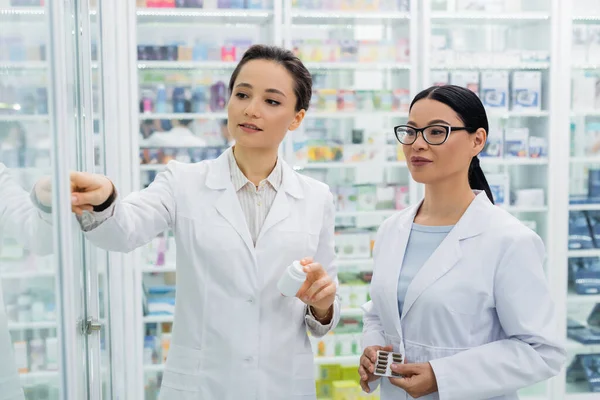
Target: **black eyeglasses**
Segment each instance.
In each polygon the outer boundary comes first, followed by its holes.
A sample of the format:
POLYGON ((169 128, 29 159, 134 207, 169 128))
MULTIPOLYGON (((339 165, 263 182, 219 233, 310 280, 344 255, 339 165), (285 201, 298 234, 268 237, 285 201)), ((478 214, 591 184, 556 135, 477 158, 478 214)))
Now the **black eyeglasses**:
POLYGON ((394 132, 397 139, 401 144, 410 145, 416 141, 419 133, 420 132, 425 142, 431 145, 440 145, 446 142, 449 136, 450 132, 455 131, 465 130, 469 131, 472 128, 464 127, 454 127, 443 125, 430 125, 420 129, 407 125, 402 125, 394 127, 394 132))

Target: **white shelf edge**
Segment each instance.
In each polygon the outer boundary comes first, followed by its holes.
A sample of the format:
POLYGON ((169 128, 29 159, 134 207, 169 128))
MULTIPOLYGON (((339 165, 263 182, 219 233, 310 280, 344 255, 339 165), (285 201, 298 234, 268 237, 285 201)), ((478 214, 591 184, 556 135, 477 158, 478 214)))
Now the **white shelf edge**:
POLYGON ((596 204, 592 203, 593 204, 570 204, 569 207, 569 211, 600 211, 600 204, 596 204))
POLYGON ((549 69, 551 63, 547 62, 537 62, 527 63, 523 63, 507 64, 447 64, 433 65, 431 69, 434 70, 481 70, 485 69, 490 70, 542 70, 549 69))
POLYGON ((42 6, 32 6, 30 7, 4 7, 0 8, 0 16, 11 15, 39 16, 45 15, 45 8, 42 6))
POLYGON ((341 62, 306 62, 305 65, 309 70, 314 69, 329 69, 334 70, 341 69, 364 70, 409 70, 412 66, 408 63, 390 63, 368 62, 341 62))
POLYGON ((548 212, 548 207, 546 206, 501 206, 502 208, 511 213, 541 213, 548 212))
POLYGON ((171 323, 175 320, 173 315, 157 315, 155 316, 147 316, 143 317, 143 321, 145 324, 150 323, 171 323))
POLYGON ((0 70, 5 69, 45 69, 48 67, 48 63, 43 61, 24 61, 20 62, 6 61, 0 61, 0 70))
POLYGON ((569 258, 590 257, 600 257, 600 249, 585 249, 583 250, 568 250, 568 256, 569 258))
POLYGON ((50 119, 50 115, 17 115, 19 114, 6 115, 0 114, 0 121, 46 121, 50 119))
POLYGON ((577 22, 584 21, 600 21, 600 15, 582 16, 584 15, 577 15, 572 17, 573 21, 577 22))
POLYGON ((375 261, 371 258, 362 258, 350 259, 338 258, 336 261, 336 265, 339 267, 345 267, 357 265, 357 266, 361 265, 365 265, 372 266, 374 262, 375 261))
MULTIPOLYGON (((408 118, 408 112, 398 111, 334 111, 330 112, 318 111, 310 111, 306 114, 306 118, 337 118, 341 119, 372 116, 377 117, 402 118, 408 118)), ((227 119, 228 117, 227 112, 211 112, 207 113, 139 113, 137 117, 141 120, 160 119, 227 119)))
POLYGON ((19 376, 21 380, 34 380, 39 379, 58 378, 59 376, 59 372, 57 371, 36 371, 34 372, 20 373, 19 376))
POLYGON ((227 119, 227 112, 211 112, 209 113, 139 113, 139 120, 158 119, 169 119, 167 120, 176 119, 227 119))
POLYGON ((314 361, 316 365, 333 364, 337 364, 358 365, 360 358, 358 354, 353 356, 345 356, 323 357, 314 357, 314 361))
POLYGON ((164 61, 138 60, 137 65, 138 69, 234 69, 238 63, 235 62, 213 61, 164 61))
POLYGON ((175 272, 176 270, 176 266, 174 265, 157 266, 153 265, 149 265, 141 267, 141 272, 144 273, 160 273, 175 272))
POLYGON ((311 169, 323 169, 348 168, 354 168, 372 165, 378 165, 382 164, 387 167, 397 167, 406 168, 407 166, 405 161, 378 162, 376 161, 367 161, 363 162, 347 162, 349 163, 341 162, 314 162, 303 164, 299 164, 293 165, 294 170, 311 169))
POLYGON ((361 308, 343 308, 340 310, 341 316, 346 317, 362 317, 364 312, 361 308))
POLYGON ((312 18, 319 19, 347 19, 370 20, 379 20, 383 19, 390 20, 409 20, 411 16, 410 12, 388 11, 390 12, 364 11, 354 11, 332 10, 307 10, 293 9, 290 16, 294 19, 312 18))
POLYGON ((567 298, 568 303, 575 304, 581 304, 600 303, 600 294, 588 295, 580 295, 574 292, 570 291, 569 292, 567 298))
POLYGON ((493 118, 502 118, 506 119, 523 117, 521 118, 531 117, 538 118, 549 117, 550 113, 546 110, 516 111, 499 111, 487 109, 486 110, 488 117, 493 118))
POLYGON ((159 372, 164 370, 165 366, 165 364, 161 364, 163 363, 159 364, 144 364, 143 368, 145 372, 159 372))
POLYGON ((29 322, 25 323, 9 322, 8 325, 8 329, 13 331, 20 330, 25 330, 48 329, 52 329, 57 327, 57 323, 54 321, 45 321, 41 322, 29 322))
POLYGON ((510 13, 502 12, 498 13, 486 12, 431 12, 431 20, 466 20, 505 21, 510 22, 515 21, 550 20, 550 15, 546 13, 534 12, 524 12, 510 13))
POLYGON ((210 9, 188 8, 146 8, 140 7, 136 9, 136 16, 141 17, 194 17, 211 18, 215 17, 232 18, 242 18, 265 19, 272 17, 274 13, 270 10, 256 9, 210 9))
POLYGON ((354 217, 378 217, 376 216, 384 217, 388 217, 400 211, 401 210, 384 210, 362 211, 357 211, 345 212, 341 211, 335 213, 335 217, 343 218, 354 217))
POLYGON ((54 270, 50 270, 46 271, 36 271, 14 272, 0 272, 0 279, 4 280, 13 279, 27 279, 45 277, 54 277, 56 274, 54 270))
POLYGON ((480 157, 480 161, 482 166, 491 165, 544 165, 548 164, 548 158, 545 157, 541 158, 517 157, 513 158, 495 157, 480 157))
POLYGON ((588 110, 577 110, 571 111, 571 117, 577 117, 596 116, 600 116, 600 109, 592 109, 588 110))
POLYGON ((596 156, 573 156, 575 157, 570 157, 570 163, 580 164, 581 163, 600 163, 600 157, 596 156))
POLYGON ((600 64, 580 63, 576 63, 572 65, 573 70, 574 69, 593 70, 600 69, 600 64))

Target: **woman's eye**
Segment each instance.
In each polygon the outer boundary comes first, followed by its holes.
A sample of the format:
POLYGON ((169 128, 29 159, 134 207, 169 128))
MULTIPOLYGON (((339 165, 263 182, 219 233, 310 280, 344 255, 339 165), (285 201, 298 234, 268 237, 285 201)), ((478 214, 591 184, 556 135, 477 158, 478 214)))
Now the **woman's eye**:
POLYGON ((279 105, 280 105, 280 102, 273 100, 267 100, 267 103, 274 106, 279 105))
POLYGON ((438 129, 433 129, 431 132, 431 134, 436 135, 444 135, 446 131, 438 129))
POLYGON ((246 94, 242 93, 237 93, 236 96, 237 97, 241 99, 244 99, 248 97, 246 94))

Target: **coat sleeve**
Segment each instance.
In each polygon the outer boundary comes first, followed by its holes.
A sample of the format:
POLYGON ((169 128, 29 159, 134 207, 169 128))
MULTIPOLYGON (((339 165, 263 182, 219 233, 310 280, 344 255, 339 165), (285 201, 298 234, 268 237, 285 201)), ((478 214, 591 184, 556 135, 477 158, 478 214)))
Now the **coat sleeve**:
MULTIPOLYGON (((363 319, 363 323, 362 346, 363 350, 371 346, 380 346, 385 347, 386 344, 384 330, 383 326, 381 322, 380 315, 376 302, 373 299, 365 304, 362 308, 364 312, 363 319)), ((384 224, 380 228, 376 237, 373 253, 374 262, 373 277, 377 272, 377 261, 379 250, 379 238, 382 234, 382 230, 386 228, 384 224)), ((379 385, 381 380, 379 379, 369 383, 369 387, 372 393, 379 385)), ((370 298, 374 298, 372 292, 370 298)), ((372 290, 372 285, 369 289, 372 290)))
POLYGON ((437 380, 440 400, 449 400, 489 398, 511 393, 557 375, 561 369, 566 359, 566 353, 559 335, 555 310, 543 270, 544 247, 540 238, 532 232, 516 236, 505 252, 495 271, 494 282, 494 295, 497 314, 502 328, 508 338, 465 351, 449 357, 430 361, 437 380))
MULTIPOLYGON (((328 274, 338 287, 339 283, 337 276, 337 267, 335 262, 336 258, 334 237, 335 233, 335 207, 331 192, 327 188, 323 223, 320 234, 318 247, 314 257, 315 262, 319 262, 324 267, 328 274)), ((311 334, 316 337, 322 337, 337 326, 340 319, 340 302, 337 293, 333 306, 333 313, 332 318, 329 324, 324 325, 317 321, 307 308, 305 320, 306 320, 307 327, 311 334)))
POLYGON ((8 170, 4 165, 0 164, 0 229, 5 235, 14 239, 22 246, 26 248, 36 255, 47 255, 53 253, 53 238, 52 215, 44 212, 35 206, 30 196, 30 193, 25 190, 10 176, 8 170))
POLYGON ((110 208, 101 213, 92 213, 92 217, 99 223, 89 223, 82 222, 86 237, 96 246, 109 251, 129 252, 149 242, 159 234, 173 227, 176 213, 175 190, 175 177, 177 162, 171 161, 167 166, 166 171, 160 173, 153 182, 146 189, 131 194, 122 200, 118 198, 114 204, 114 208, 110 208), (90 230, 85 229, 86 225, 94 227, 90 230), (111 214, 107 218, 106 211, 111 214))

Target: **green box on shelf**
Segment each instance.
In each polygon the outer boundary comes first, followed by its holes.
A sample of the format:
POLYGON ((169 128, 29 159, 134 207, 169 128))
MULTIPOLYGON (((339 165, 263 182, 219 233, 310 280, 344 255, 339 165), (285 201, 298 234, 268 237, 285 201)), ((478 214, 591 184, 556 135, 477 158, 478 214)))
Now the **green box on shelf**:
POLYGON ((326 398, 330 398, 332 395, 333 388, 332 386, 333 382, 329 380, 319 380, 316 382, 317 396, 319 399, 326 398))
POLYGON ((343 367, 342 368, 341 375, 342 375, 341 379, 345 381, 354 381, 358 382, 360 379, 360 377, 358 373, 358 367, 356 366, 345 366, 343 367))
POLYGON ((325 364, 320 367, 320 374, 319 378, 323 381, 333 381, 341 379, 341 365, 337 364, 325 364))

